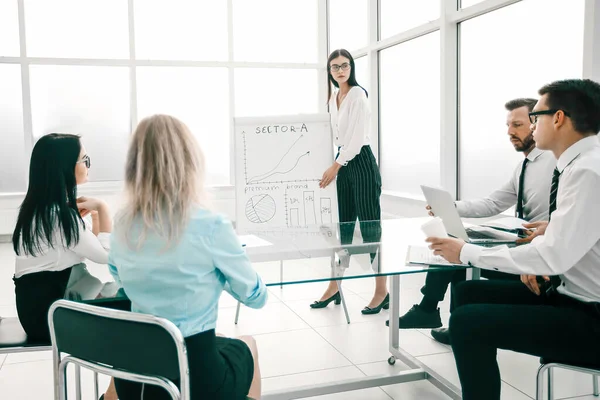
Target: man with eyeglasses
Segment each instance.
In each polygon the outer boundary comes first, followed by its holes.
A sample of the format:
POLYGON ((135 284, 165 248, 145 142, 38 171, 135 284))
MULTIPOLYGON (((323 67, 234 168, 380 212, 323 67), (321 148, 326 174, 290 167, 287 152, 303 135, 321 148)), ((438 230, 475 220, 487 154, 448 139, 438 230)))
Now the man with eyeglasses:
POLYGON ((600 208, 600 142, 597 135, 600 130, 600 84, 590 80, 574 79, 554 82, 539 89, 540 98, 530 115, 536 143, 540 149, 552 150, 558 161, 553 175, 549 203, 549 222, 539 226, 529 244, 513 248, 502 246, 490 248, 477 247, 452 238, 427 238, 434 253, 452 262, 463 262, 485 269, 517 274, 560 276, 560 282, 537 296, 520 283, 509 281, 467 281, 458 286, 456 294, 456 309, 450 317, 450 335, 464 400, 481 399, 499 400, 501 381, 496 357, 498 349, 507 349, 561 362, 597 366, 600 359, 600 208))
MULTIPOLYGON (((531 222, 547 221, 548 217, 550 187, 552 172, 556 164, 556 160, 551 152, 546 152, 536 148, 528 115, 533 109, 538 100, 528 98, 519 98, 507 102, 504 107, 508 112, 506 122, 508 136, 515 150, 524 154, 524 160, 516 166, 508 182, 485 198, 455 202, 460 217, 477 218, 494 216, 516 205, 515 216, 531 222)), ((450 336, 447 328, 440 328, 442 325, 438 303, 443 300, 448 287, 452 282, 452 288, 466 279, 465 269, 455 271, 437 271, 427 273, 425 285, 420 289, 424 296, 420 304, 416 304, 398 320, 400 329, 426 328, 434 328, 431 332, 432 337, 440 343, 450 344, 450 336)), ((519 279, 519 276, 493 271, 483 271, 483 276, 489 279, 519 279)), ((454 308, 453 296, 451 293, 450 313, 454 308)), ((535 282, 536 277, 524 277, 522 281, 527 282, 532 278, 535 282)), ((432 216, 434 211, 428 207, 432 216)))

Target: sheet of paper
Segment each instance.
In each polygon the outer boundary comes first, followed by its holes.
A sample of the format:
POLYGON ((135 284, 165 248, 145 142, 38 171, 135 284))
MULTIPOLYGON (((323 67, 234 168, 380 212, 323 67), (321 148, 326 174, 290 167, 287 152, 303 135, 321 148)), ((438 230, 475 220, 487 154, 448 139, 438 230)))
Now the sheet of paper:
POLYGON ((469 266, 464 264, 454 264, 447 261, 443 258, 439 256, 434 255, 432 251, 428 247, 422 246, 409 246, 407 252, 406 263, 409 264, 427 265, 444 266, 469 266))
POLYGON ((517 229, 523 229, 523 224, 528 223, 527 221, 514 217, 506 217, 497 219, 481 224, 482 226, 493 227, 491 228, 510 229, 512 230, 517 229))
POLYGON ((259 247, 270 246, 273 244, 265 240, 254 235, 238 235, 240 241, 241 241, 242 245, 249 248, 254 247, 259 247))

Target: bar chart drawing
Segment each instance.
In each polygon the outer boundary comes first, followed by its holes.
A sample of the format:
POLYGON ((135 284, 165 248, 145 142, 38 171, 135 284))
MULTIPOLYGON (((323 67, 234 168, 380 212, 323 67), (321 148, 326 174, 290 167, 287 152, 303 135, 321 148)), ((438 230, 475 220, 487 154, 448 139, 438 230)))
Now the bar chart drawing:
POLYGON ((331 224, 333 221, 332 215, 331 198, 321 198, 320 201, 320 207, 321 223, 324 224, 331 224))
POLYGON ((314 198, 315 196, 314 191, 304 191, 303 196, 304 214, 305 226, 315 225, 317 221, 316 220, 315 200, 314 198))
POLYGON ((290 217, 289 226, 294 227, 298 227, 300 226, 299 219, 299 212, 298 208, 291 208, 290 211, 290 217))

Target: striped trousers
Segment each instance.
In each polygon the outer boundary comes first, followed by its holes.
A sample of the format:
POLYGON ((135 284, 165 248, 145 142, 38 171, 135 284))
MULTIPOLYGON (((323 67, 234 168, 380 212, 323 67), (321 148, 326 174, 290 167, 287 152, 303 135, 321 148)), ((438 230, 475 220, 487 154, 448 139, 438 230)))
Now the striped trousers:
MULTIPOLYGON (((357 218, 364 243, 379 242, 381 237, 381 208, 380 204, 381 188, 381 176, 370 146, 363 146, 360 153, 339 170, 336 181, 337 189, 339 217, 341 244, 351 244, 357 218)), ((376 255, 371 254, 371 262, 376 255)))

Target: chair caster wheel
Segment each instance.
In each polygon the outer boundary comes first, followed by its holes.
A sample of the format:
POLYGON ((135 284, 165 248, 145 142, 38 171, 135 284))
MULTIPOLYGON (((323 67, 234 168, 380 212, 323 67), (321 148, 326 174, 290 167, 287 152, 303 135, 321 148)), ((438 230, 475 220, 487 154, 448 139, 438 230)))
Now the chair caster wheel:
POLYGON ((395 365, 396 361, 396 360, 395 356, 390 356, 387 361, 388 361, 389 366, 390 365, 395 365))

